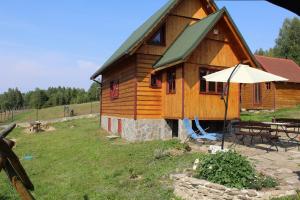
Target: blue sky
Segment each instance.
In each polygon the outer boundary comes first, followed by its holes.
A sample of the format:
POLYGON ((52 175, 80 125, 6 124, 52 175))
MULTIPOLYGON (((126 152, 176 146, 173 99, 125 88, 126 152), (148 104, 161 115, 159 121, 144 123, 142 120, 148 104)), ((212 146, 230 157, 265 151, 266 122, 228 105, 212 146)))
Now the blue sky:
MULTIPOLYGON (((1 1, 0 12, 0 93, 11 87, 17 87, 26 92, 37 87, 45 89, 51 86, 65 86, 78 87, 87 89, 91 83, 89 77, 114 51, 132 32, 168 0, 132 0, 128 1, 112 0, 108 1, 96 0, 51 0, 46 1, 30 0, 23 1, 19 0, 1 1)), ((215 1, 220 8, 226 6, 253 52, 260 47, 265 49, 273 47, 280 28, 285 18, 297 16, 284 9, 263 1, 215 1)))

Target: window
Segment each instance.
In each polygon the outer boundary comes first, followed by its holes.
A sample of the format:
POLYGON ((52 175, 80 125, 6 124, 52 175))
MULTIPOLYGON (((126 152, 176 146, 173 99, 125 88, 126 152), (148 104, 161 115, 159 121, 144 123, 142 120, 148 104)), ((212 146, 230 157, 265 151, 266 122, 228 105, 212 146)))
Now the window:
POLYGON ((161 88, 162 82, 162 75, 160 74, 152 74, 151 77, 151 81, 150 86, 153 88, 161 88))
POLYGON ((167 94, 175 94, 176 92, 176 69, 174 69, 167 72, 167 94))
POLYGON ((111 99, 117 99, 119 96, 119 81, 111 81, 110 84, 110 95, 111 99))
POLYGON ((166 28, 165 23, 150 39, 148 43, 148 44, 153 45, 163 45, 161 46, 165 45, 165 31, 166 33, 165 29, 166 30, 165 26, 166 28))
POLYGON ((223 93, 225 85, 226 84, 215 82, 207 82, 203 77, 212 73, 216 72, 216 70, 204 69, 200 69, 200 93, 204 93, 219 94, 223 93))
POLYGON ((266 88, 267 90, 271 90, 271 83, 269 82, 267 83, 266 84, 266 88))
POLYGON ((258 82, 258 84, 254 84, 254 103, 257 104, 261 104, 261 86, 258 82))

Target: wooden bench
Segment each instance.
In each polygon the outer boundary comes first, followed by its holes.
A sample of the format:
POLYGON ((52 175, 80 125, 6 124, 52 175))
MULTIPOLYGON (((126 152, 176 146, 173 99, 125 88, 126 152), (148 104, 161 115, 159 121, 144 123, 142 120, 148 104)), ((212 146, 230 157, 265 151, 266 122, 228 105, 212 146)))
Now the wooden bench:
POLYGON ((237 122, 232 125, 232 129, 234 134, 235 134, 235 142, 240 141, 244 146, 245 144, 245 138, 250 137, 251 137, 251 145, 253 144, 253 140, 256 136, 260 138, 262 142, 264 142, 264 138, 270 145, 271 146, 267 149, 268 153, 272 147, 275 147, 278 152, 278 148, 277 145, 280 141, 280 137, 276 134, 272 134, 273 132, 277 133, 277 129, 272 129, 270 125, 259 122, 248 121, 246 122, 237 122))

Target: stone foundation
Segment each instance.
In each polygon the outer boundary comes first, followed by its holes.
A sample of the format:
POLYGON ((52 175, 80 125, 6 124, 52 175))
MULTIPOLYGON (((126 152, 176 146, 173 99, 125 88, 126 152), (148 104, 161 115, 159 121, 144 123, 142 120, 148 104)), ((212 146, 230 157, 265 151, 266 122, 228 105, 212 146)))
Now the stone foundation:
POLYGON ((120 119, 122 122, 122 130, 121 137, 131 142, 145 141, 154 140, 167 140, 172 139, 172 131, 165 119, 143 119, 137 120, 126 118, 122 118, 106 116, 102 116, 101 122, 101 126, 104 130, 108 131, 108 118, 111 118, 111 130, 112 134, 118 134, 118 120, 120 119))
POLYGON ((185 200, 203 200, 201 199, 210 200, 215 200, 219 199, 230 200, 268 200, 275 197, 279 197, 291 195, 295 195, 297 193, 293 190, 281 189, 276 190, 264 191, 259 191, 247 189, 248 190, 240 190, 236 189, 228 188, 224 186, 206 181, 187 176, 186 174, 176 174, 169 177, 174 181, 174 191, 175 195, 185 200))

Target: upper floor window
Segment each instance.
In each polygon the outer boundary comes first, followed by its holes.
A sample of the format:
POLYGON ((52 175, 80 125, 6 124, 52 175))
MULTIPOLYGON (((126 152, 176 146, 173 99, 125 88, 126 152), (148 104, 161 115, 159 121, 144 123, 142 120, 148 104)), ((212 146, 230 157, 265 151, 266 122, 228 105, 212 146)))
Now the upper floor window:
POLYGON ((119 81, 113 80, 115 81, 111 81, 110 84, 110 95, 111 99, 117 99, 119 96, 119 81))
POLYGON ((176 69, 172 69, 168 71, 167 74, 167 93, 170 94, 175 94, 176 92, 176 69))
POLYGON ((161 46, 165 45, 166 30, 165 26, 166 28, 165 23, 158 31, 154 33, 154 34, 150 39, 148 42, 148 44, 153 45, 161 45, 161 46))
POLYGON ((162 75, 160 74, 151 74, 151 81, 150 86, 153 88, 161 88, 162 82, 162 75))
POLYGON ((271 83, 269 82, 267 83, 266 84, 266 88, 267 90, 271 90, 271 83))
POLYGON ((201 68, 200 71, 199 75, 200 83, 200 93, 204 93, 219 94, 223 93, 224 89, 226 86, 225 84, 216 82, 207 82, 204 78, 204 76, 208 75, 212 73, 214 73, 218 70, 204 69, 201 68))

